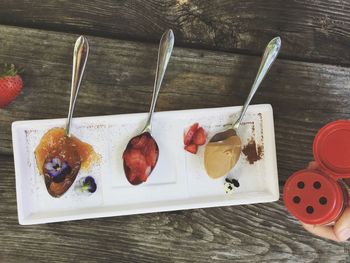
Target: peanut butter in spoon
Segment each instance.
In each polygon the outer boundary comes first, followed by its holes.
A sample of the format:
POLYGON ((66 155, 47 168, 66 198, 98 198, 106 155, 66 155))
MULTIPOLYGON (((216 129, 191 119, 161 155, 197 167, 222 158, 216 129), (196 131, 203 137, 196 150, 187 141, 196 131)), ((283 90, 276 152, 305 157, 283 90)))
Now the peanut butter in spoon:
POLYGON ((210 142, 206 145, 205 149, 204 158, 205 168, 209 176, 214 179, 221 177, 227 174, 233 167, 237 162, 239 158, 241 151, 241 140, 239 136, 232 136, 222 141, 214 142, 210 142))
POLYGON ((278 36, 269 42, 266 48, 256 77, 252 86, 249 94, 244 104, 239 117, 226 131, 220 132, 214 135, 210 140, 205 149, 205 167, 209 176, 213 178, 218 178, 228 173, 237 162, 239 158, 241 150, 241 140, 237 135, 237 131, 250 102, 265 76, 278 55, 281 45, 281 39, 278 36))

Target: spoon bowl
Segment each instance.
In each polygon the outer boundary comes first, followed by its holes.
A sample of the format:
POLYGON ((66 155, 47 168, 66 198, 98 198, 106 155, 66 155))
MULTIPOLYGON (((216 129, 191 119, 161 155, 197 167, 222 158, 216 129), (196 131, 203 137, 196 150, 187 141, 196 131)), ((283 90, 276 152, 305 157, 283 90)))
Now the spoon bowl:
POLYGON ((209 142, 216 142, 223 141, 228 138, 233 136, 237 136, 236 130, 235 130, 231 128, 232 129, 229 129, 225 131, 217 133, 211 138, 209 142))
POLYGON ((149 176, 155 167, 157 163, 159 155, 159 149, 158 145, 156 141, 149 132, 145 132, 132 138, 129 142, 123 154, 123 162, 124 170, 128 180, 131 184, 136 185, 146 182, 149 176))

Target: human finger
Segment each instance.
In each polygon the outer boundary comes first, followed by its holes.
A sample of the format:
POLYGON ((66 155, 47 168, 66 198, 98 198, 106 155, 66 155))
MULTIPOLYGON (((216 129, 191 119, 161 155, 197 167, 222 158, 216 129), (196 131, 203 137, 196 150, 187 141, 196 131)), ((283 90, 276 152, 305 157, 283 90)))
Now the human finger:
POLYGON ((340 218, 337 221, 334 226, 334 231, 337 238, 341 241, 345 241, 349 239, 350 237, 350 207, 347 207, 344 211, 340 218))
POLYGON ((336 235, 334 231, 334 230, 333 226, 319 226, 307 224, 302 223, 304 229, 313 234, 320 237, 332 240, 338 242, 340 241, 336 235))

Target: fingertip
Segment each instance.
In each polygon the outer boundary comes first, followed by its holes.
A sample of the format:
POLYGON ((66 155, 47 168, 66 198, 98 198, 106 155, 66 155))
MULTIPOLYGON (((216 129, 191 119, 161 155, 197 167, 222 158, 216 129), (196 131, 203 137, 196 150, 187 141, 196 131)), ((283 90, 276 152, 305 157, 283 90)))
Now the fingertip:
POLYGON ((343 229, 340 231, 336 233, 337 238, 342 242, 343 242, 347 241, 350 237, 350 228, 347 228, 343 229))
POLYGON ((335 233, 338 239, 343 242, 344 241, 348 240, 350 237, 350 207, 349 207, 347 208, 346 208, 341 216, 337 221, 334 227, 335 231, 335 233))

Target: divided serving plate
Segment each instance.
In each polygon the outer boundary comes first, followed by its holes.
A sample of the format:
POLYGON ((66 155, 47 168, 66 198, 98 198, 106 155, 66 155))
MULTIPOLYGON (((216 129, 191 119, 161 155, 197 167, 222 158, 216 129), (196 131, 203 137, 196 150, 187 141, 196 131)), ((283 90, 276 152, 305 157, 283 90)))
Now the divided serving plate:
POLYGON ((103 217, 187 209, 246 204, 269 202, 279 200, 279 192, 272 106, 266 104, 249 106, 238 133, 244 146, 252 139, 263 149, 262 158, 251 165, 242 152, 240 159, 228 176, 239 181, 240 187, 234 189, 233 194, 226 194, 224 188, 225 177, 214 180, 207 176, 203 165, 204 146, 200 147, 196 156, 184 151, 183 135, 186 128, 197 122, 207 131, 209 138, 238 117, 241 107, 229 107, 160 112, 154 114, 152 134, 158 143, 160 153, 158 163, 146 183, 136 186, 130 185, 124 174, 122 154, 129 139, 140 132, 147 117, 146 113, 77 118, 73 119, 71 132, 81 140, 90 144, 101 157, 100 161, 88 171, 80 171, 73 186, 61 198, 53 198, 47 192, 43 177, 39 174, 35 160, 34 151, 44 133, 51 128, 64 126, 65 119, 21 121, 12 123, 12 132, 15 164, 17 203, 19 223, 24 225, 103 217), (82 177, 92 175, 98 184, 96 192, 88 196, 79 194, 74 191, 75 183, 82 177))

